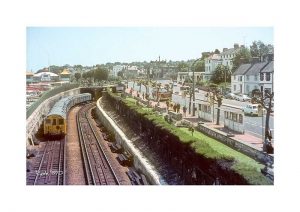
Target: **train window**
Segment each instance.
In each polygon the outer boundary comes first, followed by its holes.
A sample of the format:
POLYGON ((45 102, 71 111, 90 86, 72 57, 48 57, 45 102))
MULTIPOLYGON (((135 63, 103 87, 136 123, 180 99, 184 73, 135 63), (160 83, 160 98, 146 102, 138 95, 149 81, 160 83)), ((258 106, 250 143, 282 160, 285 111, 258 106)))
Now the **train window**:
POLYGON ((52 125, 56 125, 56 119, 53 119, 52 125))
POLYGON ((51 120, 50 119, 46 119, 46 124, 51 124, 51 120))
POLYGON ((64 120, 63 119, 59 119, 59 125, 63 125, 64 124, 64 120))

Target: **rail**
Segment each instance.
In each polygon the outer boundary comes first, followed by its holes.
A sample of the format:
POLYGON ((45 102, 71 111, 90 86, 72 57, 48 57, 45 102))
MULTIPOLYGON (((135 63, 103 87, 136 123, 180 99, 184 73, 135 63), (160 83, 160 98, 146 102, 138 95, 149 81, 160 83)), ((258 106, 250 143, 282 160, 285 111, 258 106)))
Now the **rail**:
POLYGON ((112 175, 113 180, 113 184, 119 185, 120 183, 109 160, 106 155, 104 150, 101 145, 99 141, 87 114, 87 111, 92 107, 89 105, 82 108, 78 111, 77 118, 77 123, 79 138, 80 142, 81 152, 84 162, 84 167, 87 185, 93 184, 95 185, 98 183, 103 184, 105 183, 106 185, 110 184, 109 180, 112 175), (82 122, 79 118, 85 118, 86 122, 82 122), (92 137, 91 135, 88 131, 92 132, 92 137), (107 166, 109 169, 106 170, 107 166), (86 123, 85 125, 82 123, 86 123), (85 132, 85 136, 84 135, 85 132))

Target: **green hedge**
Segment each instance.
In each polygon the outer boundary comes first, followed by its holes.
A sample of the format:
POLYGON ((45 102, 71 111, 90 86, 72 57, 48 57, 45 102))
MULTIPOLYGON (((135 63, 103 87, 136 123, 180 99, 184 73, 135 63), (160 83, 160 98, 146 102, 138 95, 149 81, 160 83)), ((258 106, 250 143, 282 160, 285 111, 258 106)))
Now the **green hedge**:
POLYGON ((158 115, 152 110, 136 105, 136 100, 130 98, 122 99, 111 93, 108 93, 112 96, 119 99, 129 107, 129 109, 134 110, 139 114, 154 123, 158 127, 166 130, 172 134, 178 137, 182 143, 189 144, 192 149, 198 154, 207 159, 222 160, 224 159, 233 161, 233 165, 229 168, 233 171, 241 175, 247 180, 249 184, 259 184, 263 185, 274 184, 260 172, 260 169, 264 167, 263 165, 251 158, 227 146, 213 138, 209 137, 198 131, 194 131, 193 137, 190 131, 186 128, 179 128, 167 122, 162 116, 158 115))

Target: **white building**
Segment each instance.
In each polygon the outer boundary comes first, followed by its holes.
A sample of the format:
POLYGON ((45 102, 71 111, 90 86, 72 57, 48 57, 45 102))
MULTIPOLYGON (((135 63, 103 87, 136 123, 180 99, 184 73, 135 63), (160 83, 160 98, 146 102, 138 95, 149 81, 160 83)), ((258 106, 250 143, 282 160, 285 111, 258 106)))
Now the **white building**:
POLYGON ((242 65, 238 67, 236 71, 231 75, 231 89, 232 93, 244 93, 245 88, 244 87, 245 79, 245 75, 246 73, 252 65, 253 64, 242 64, 242 65))
MULTIPOLYGON (((182 82, 180 83, 184 83, 185 81, 190 79, 191 81, 193 78, 193 72, 178 72, 177 75, 177 83, 182 82)), ((198 80, 202 80, 204 73, 202 72, 194 72, 194 78, 195 82, 200 81, 198 80)))
POLYGON ((206 58, 205 59, 205 73, 203 78, 205 81, 209 81, 213 73, 218 65, 221 65, 228 66, 230 71, 231 71, 233 64, 233 59, 236 55, 239 50, 244 47, 243 44, 240 48, 238 44, 234 44, 234 48, 229 48, 231 49, 225 48, 223 48, 223 52, 222 52, 219 54, 213 54, 206 58))
POLYGON ((233 65, 233 59, 236 55, 239 50, 240 52, 240 49, 244 47, 242 44, 240 48, 239 45, 235 43, 233 48, 227 49, 229 48, 223 48, 223 52, 220 55, 222 61, 222 65, 230 67, 229 68, 229 70, 231 70, 233 65))
POLYGON ((41 73, 34 74, 33 78, 33 82, 44 82, 59 81, 59 76, 57 74, 50 72, 39 72, 41 73))
POLYGON ((124 65, 115 65, 114 67, 113 65, 112 75, 116 77, 117 77, 118 72, 122 71, 125 67, 124 65))
POLYGON ((211 55, 209 57, 205 58, 205 72, 203 78, 204 81, 209 81, 213 73, 218 65, 222 64, 222 60, 221 59, 220 54, 215 54, 211 55))
POLYGON ((268 63, 269 62, 259 62, 254 64, 253 64, 245 74, 244 91, 243 93, 246 94, 251 95, 253 89, 259 89, 260 79, 260 73, 268 63))
POLYGON ((231 79, 231 89, 233 93, 239 93, 251 95, 251 94, 254 89, 265 90, 269 90, 273 93, 274 67, 274 61, 265 61, 263 62, 259 62, 248 64, 243 64, 232 74, 231 79))
POLYGON ((272 61, 268 63, 260 73, 260 89, 263 90, 269 90, 270 92, 274 92, 273 84, 274 80, 274 61, 272 61))

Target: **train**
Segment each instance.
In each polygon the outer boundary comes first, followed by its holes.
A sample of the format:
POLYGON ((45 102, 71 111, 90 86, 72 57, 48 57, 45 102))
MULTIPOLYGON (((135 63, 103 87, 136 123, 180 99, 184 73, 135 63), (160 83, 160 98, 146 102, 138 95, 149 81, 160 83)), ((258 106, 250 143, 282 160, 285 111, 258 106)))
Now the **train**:
POLYGON ((62 137, 66 135, 67 131, 67 114, 70 108, 77 104, 88 101, 91 101, 92 97, 90 93, 84 93, 76 95, 65 97, 56 102, 47 115, 44 120, 44 135, 47 137, 60 136, 62 137))

